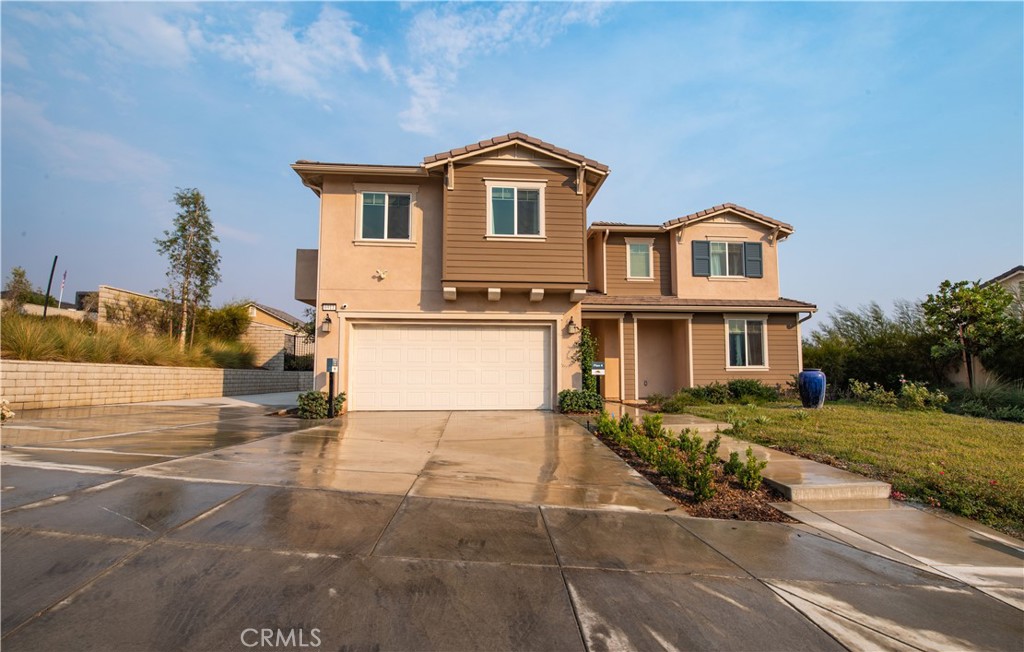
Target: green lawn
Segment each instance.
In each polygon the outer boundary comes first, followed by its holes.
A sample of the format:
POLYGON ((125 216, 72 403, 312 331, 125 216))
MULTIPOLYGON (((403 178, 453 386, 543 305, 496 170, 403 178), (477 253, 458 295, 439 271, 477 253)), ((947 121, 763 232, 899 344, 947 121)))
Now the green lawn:
POLYGON ((746 420, 740 438, 827 463, 891 483, 894 489, 914 499, 935 504, 1019 537, 1024 536, 1024 425, 950 414, 939 411, 906 411, 873 407, 864 404, 830 403, 821 410, 803 410, 794 405, 777 403, 763 406, 709 405, 691 406, 686 410, 695 415, 722 421, 746 420))

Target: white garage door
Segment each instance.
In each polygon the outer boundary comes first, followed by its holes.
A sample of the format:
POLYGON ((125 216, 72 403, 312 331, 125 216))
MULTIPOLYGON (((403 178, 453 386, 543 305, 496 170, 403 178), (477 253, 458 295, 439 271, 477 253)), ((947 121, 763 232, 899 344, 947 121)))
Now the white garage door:
POLYGON ((424 325, 404 325, 354 324, 352 329, 349 406, 353 410, 524 409, 551 409, 551 354, 550 329, 544 326, 424 325))

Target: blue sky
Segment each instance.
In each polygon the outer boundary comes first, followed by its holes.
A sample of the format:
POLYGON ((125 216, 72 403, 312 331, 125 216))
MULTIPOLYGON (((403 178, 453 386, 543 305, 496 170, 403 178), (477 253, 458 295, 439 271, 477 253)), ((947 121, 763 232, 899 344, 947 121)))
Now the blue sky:
POLYGON ((416 165, 424 156, 510 131, 522 131, 609 164, 613 172, 590 208, 589 219, 655 223, 729 201, 793 224, 797 233, 781 245, 782 295, 818 303, 822 318, 833 306, 921 298, 945 279, 986 279, 1024 262, 1024 9, 1021 3, 492 4, 2 3, 2 269, 23 265, 36 285, 45 286, 52 256, 59 253, 58 274, 68 269, 67 297, 102 283, 146 292, 163 286, 165 265, 152 243, 172 221, 174 188, 195 186, 205 193, 221 240, 223 283, 214 290, 215 303, 249 297, 300 315, 303 306, 292 299, 295 248, 316 247, 318 201, 287 166, 298 159, 416 165))

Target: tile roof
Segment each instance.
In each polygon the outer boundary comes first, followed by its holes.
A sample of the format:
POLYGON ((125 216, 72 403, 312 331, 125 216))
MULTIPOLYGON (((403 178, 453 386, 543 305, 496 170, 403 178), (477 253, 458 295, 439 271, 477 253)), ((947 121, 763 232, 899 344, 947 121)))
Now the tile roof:
POLYGON ((783 308, 807 310, 817 310, 817 305, 782 297, 775 300, 723 299, 706 299, 680 298, 668 296, 634 296, 606 295, 589 291, 583 301, 584 306, 614 306, 659 307, 680 309, 685 308, 713 307, 752 308, 783 308))
POLYGON ((609 172, 609 167, 597 161, 520 132, 513 132, 487 139, 468 145, 425 157, 423 161, 425 165, 469 154, 484 149, 518 140, 529 144, 537 148, 557 155, 579 163, 584 163, 589 167, 605 173, 609 172))
POLYGON ((983 283, 982 285, 987 285, 999 282, 1018 273, 1024 272, 1024 265, 1018 265, 1010 269, 983 283))
POLYGON ((789 224, 774 219, 741 206, 731 203, 725 203, 698 212, 664 222, 663 226, 667 228, 701 219, 707 216, 726 210, 731 210, 775 225, 788 230, 793 231, 793 227, 789 224))

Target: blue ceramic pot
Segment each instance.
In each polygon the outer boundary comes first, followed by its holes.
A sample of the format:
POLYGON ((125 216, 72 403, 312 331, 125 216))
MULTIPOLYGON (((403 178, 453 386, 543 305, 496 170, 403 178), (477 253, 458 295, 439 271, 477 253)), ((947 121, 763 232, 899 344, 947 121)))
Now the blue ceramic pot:
POLYGON ((819 369, 806 369, 799 373, 798 382, 798 387, 803 407, 807 408, 818 409, 822 407, 825 399, 826 381, 826 375, 819 369))

